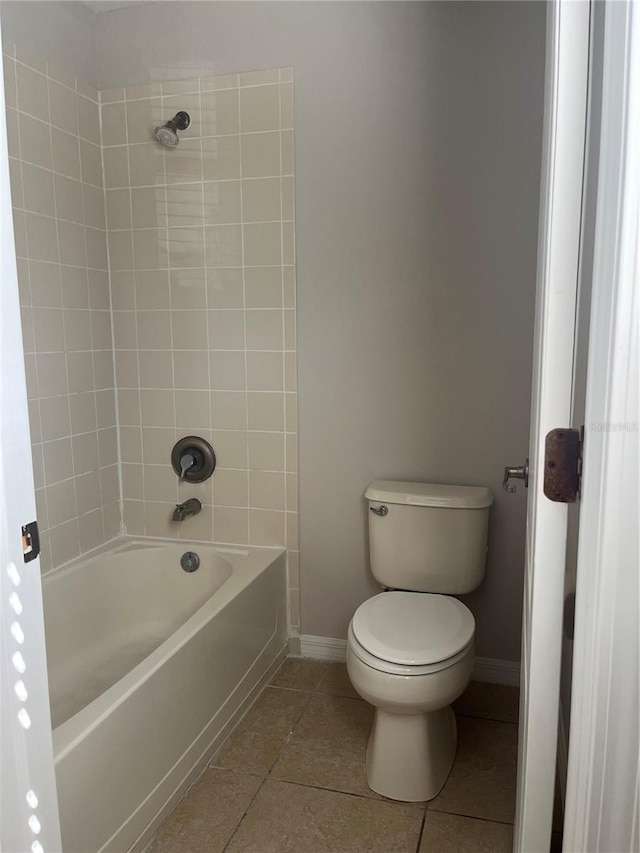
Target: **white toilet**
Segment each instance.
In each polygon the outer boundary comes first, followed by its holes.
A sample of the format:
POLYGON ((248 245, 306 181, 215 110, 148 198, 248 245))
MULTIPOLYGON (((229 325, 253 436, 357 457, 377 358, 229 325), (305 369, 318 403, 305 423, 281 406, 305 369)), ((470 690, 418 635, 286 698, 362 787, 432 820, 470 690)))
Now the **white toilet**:
POLYGON ((451 596, 468 593, 478 587, 484 576, 489 508, 494 498, 488 488, 385 481, 372 482, 365 494, 369 504, 370 564, 375 579, 388 590, 364 602, 355 612, 348 629, 347 666, 351 682, 361 697, 377 708, 365 758, 367 781, 372 790, 390 799, 414 802, 433 799, 447 780, 455 756, 457 740, 455 717, 449 705, 465 690, 472 672, 475 621, 467 606, 451 596))

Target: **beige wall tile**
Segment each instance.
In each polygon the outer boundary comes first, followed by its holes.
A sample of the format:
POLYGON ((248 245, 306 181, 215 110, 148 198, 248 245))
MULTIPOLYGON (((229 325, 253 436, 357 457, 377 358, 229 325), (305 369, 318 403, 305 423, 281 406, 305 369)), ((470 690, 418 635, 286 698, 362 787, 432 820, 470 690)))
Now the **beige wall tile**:
POLYGON ((248 544, 248 510, 239 508, 215 507, 213 512, 215 541, 226 543, 241 544, 248 544))
POLYGON ((105 148, 103 152, 104 164, 104 181, 106 189, 129 187, 128 149, 125 147, 118 147, 114 148, 105 148))
POLYGON ((244 352, 226 351, 215 351, 210 353, 210 368, 211 388, 217 390, 230 390, 235 391, 244 390, 246 383, 245 378, 246 368, 244 352))
POLYGON ((162 223, 173 227, 180 226, 202 226, 204 222, 203 209, 203 183, 185 183, 166 186, 166 206, 162 210, 162 223))
POLYGON ((131 145, 128 149, 131 186, 151 186, 157 184, 163 184, 165 180, 165 168, 164 149, 156 142, 131 145))
POLYGON ((244 312, 237 310, 217 310, 208 311, 209 341, 210 349, 231 350, 243 350, 245 346, 244 312))
POLYGON ((185 268, 192 267, 203 268, 205 263, 204 250, 204 231, 202 227, 190 228, 177 228, 169 227, 168 232, 168 242, 169 264, 172 268, 185 268))
POLYGON ((253 88, 240 89, 240 115, 241 129, 243 133, 274 130, 280 129, 280 121, 279 87, 275 85, 266 85, 253 88))
POLYGON ((135 294, 134 275, 132 271, 120 271, 114 267, 114 259, 112 253, 111 236, 113 234, 109 233, 109 253, 111 266, 110 277, 111 296, 114 309, 131 309, 135 308, 135 294))
POLYGON ((282 131, 281 135, 282 171, 282 175, 293 175, 294 171, 294 136, 293 131, 282 131))
POLYGON ((169 278, 169 274, 167 270, 137 270, 135 276, 136 308, 141 309, 170 309, 169 278))
POLYGON ((102 144, 105 146, 122 145, 127 145, 127 122, 124 103, 109 103, 101 105, 102 137, 102 144))
POLYGON ((167 184, 195 181, 203 181, 203 163, 201 143, 200 139, 191 139, 182 137, 178 147, 171 149, 165 149, 166 180, 167 184))
POLYGON ((22 184, 24 209, 30 211, 54 217, 56 213, 56 207, 54 193, 53 175, 51 171, 26 163, 22 163, 22 184))
POLYGON ((211 392, 211 423, 213 429, 222 430, 245 430, 247 425, 247 398, 245 393, 236 391, 216 391, 211 392))
POLYGON ((246 305, 247 309, 268 308, 281 308, 283 301, 282 269, 278 267, 255 267, 245 269, 245 285, 246 305))
POLYGON ((172 320, 173 349, 190 350, 206 350, 208 346, 208 334, 206 312, 185 310, 183 311, 173 311, 172 320))
POLYGON ((171 269, 170 274, 170 293, 171 307, 175 309, 185 309, 206 308, 206 269, 171 269))
POLYGON ((205 181, 210 181, 241 178, 240 159, 240 136, 227 136, 227 137, 207 138, 202 140, 203 177, 205 181))
POLYGON ((129 144, 149 142, 153 141, 153 131, 156 126, 164 123, 166 119, 163 113, 161 98, 150 98, 126 103, 126 126, 129 144))
POLYGON ((140 387, 155 388, 171 388, 174 382, 172 352, 164 350, 150 350, 144 351, 140 350, 137 354, 137 362, 139 363, 140 387))
POLYGON ((58 246, 58 236, 55 219, 26 212, 25 217, 27 245, 30 259, 55 262, 59 261, 58 246))
POLYGON ((249 468, 255 471, 284 471, 285 467, 284 444, 284 434, 280 433, 256 432, 248 432, 249 468))
POLYGON ((250 506, 256 508, 280 510, 285 510, 285 478, 284 473, 271 471, 251 470, 249 474, 250 506))
POLYGON ((83 188, 84 216, 85 225, 95 228, 104 230, 106 228, 105 209, 105 198, 103 189, 84 183, 83 188))
POLYGON ((118 229, 131 229, 131 198, 129 188, 123 189, 106 190, 106 212, 108 228, 113 230, 118 229))
POLYGON ((100 125, 99 106, 94 101, 84 97, 78 97, 77 101, 78 113, 78 131, 81 138, 93 143, 97 145, 101 145, 100 132, 100 125))
POLYGON ((205 236, 206 260, 208 267, 237 267, 242 265, 242 226, 235 224, 206 226, 204 230, 205 236))
POLYGON ((209 429, 211 424, 210 411, 210 394, 208 390, 174 390, 176 418, 176 428, 181 429, 189 428, 194 429, 209 429))
MULTIPOLYGON (((45 355, 38 355, 34 358, 37 371, 37 383, 38 395, 42 397, 66 394, 70 390, 67 378, 67 362, 64 353, 49 353, 45 355)), ((29 379, 28 373, 28 387, 33 388, 35 383, 29 379)))
POLYGON ((83 223, 83 202, 82 185, 80 181, 57 174, 55 176, 55 197, 56 201, 57 215, 62 219, 77 223, 83 223))
POLYGON ((205 389, 209 387, 209 374, 208 351, 177 351, 173 353, 174 377, 174 387, 184 389, 205 389))
POLYGON ((238 79, 238 74, 225 74, 221 75, 217 75, 201 78, 200 83, 201 91, 204 92, 213 91, 221 89, 237 88, 239 84, 238 79))
POLYGON ((71 428, 68 396, 62 396, 43 398, 39 401, 40 419, 42 425, 41 440, 45 442, 70 436, 71 428))
POLYGON ((243 134, 241 138, 241 152, 242 174, 243 178, 269 177, 278 176, 281 168, 280 133, 276 132, 268 132, 256 134, 243 134))
POLYGON ((46 485, 50 485, 71 478, 73 474, 72 446, 70 437, 43 443, 44 476, 46 485))
POLYGON ((174 398, 173 390, 152 390, 142 389, 140 393, 142 424, 145 427, 169 427, 173 428, 175 425, 174 398))
POLYGON ((60 263, 76 266, 86 267, 87 263, 84 228, 80 224, 62 221, 58 221, 57 228, 60 258, 60 263))
POLYGON ((240 133, 239 93, 237 89, 228 89, 202 95, 201 136, 220 136, 240 133))
POLYGON ((141 431, 142 435, 142 458, 145 465, 168 465, 170 459, 171 451, 176 439, 175 430, 163 428, 145 428, 143 427, 141 431))
POLYGON ((285 546, 285 513, 276 511, 256 509, 250 509, 249 514, 250 536, 250 544, 258 546, 285 546))
POLYGON ((212 309, 231 308, 242 308, 244 303, 243 292, 243 271, 239 268, 229 268, 225 269, 206 269, 208 307, 212 309))
POLYGON ((247 352, 247 389, 254 391, 280 391, 284 390, 283 363, 283 354, 279 352, 269 352, 260 351, 256 352, 247 352))
POLYGON ((64 309, 64 336, 65 348, 67 352, 91 350, 92 346, 90 312, 85 309, 64 309))
MULTIPOLYGON (((88 141, 80 139, 80 160, 82 176, 82 180, 87 183, 100 187, 104 186, 104 180, 102 161, 102 156, 100 147, 88 141)), ((73 172, 69 172, 65 174, 75 175, 73 172)), ((121 150, 119 149, 105 149, 108 150, 121 150)), ((126 185, 126 181, 122 185, 126 185)))
POLYGON ((62 303, 64 307, 75 308, 84 308, 89 306, 89 296, 87 270, 80 268, 65 266, 60 267, 62 295, 62 303))
POLYGON ((244 263, 248 266, 278 265, 282 263, 281 255, 281 223, 265 223, 243 225, 244 253, 244 263))
POLYGON ((218 465, 222 468, 228 468, 247 469, 248 465, 247 448, 247 433, 243 430, 232 431, 230 430, 214 430, 212 436, 212 440, 218 461, 218 465))
POLYGON ((16 68, 17 96, 17 105, 19 110, 45 121, 49 122, 49 109, 47 79, 43 74, 39 73, 24 65, 17 63, 16 68))
POLYGON ((282 394, 266 392, 248 392, 247 396, 248 404, 248 425, 250 430, 269 431, 275 431, 280 432, 284 430, 285 421, 284 412, 284 400, 282 394))
POLYGON ((219 506, 248 507, 248 472, 240 470, 232 470, 217 468, 215 473, 214 494, 214 505, 219 506))
POLYGON ((239 85, 243 87, 246 86, 252 86, 270 83, 278 83, 280 78, 280 69, 274 69, 260 70, 245 72, 239 74, 239 85))
POLYGON ((71 419, 71 424, 72 434, 77 434, 97 430, 97 422, 95 394, 92 390, 88 392, 72 394, 68 399, 71 419))
POLYGON ((148 269, 167 269, 169 261, 166 229, 153 228, 136 230, 132 231, 133 245, 133 262, 135 270, 148 269))
POLYGON ((289 82, 280 84, 280 124, 281 128, 286 129, 293 128, 293 119, 294 99, 293 82, 289 82))
POLYGON ((80 549, 78 526, 78 520, 74 519, 48 531, 52 555, 52 561, 54 566, 59 566, 79 555, 80 549))
POLYGON ((283 312, 279 310, 247 310, 245 314, 246 326, 246 336, 247 350, 283 350, 283 312))
POLYGON ((171 315, 169 311, 156 311, 138 310, 137 317, 138 346, 140 350, 171 349, 171 315))
POLYGON ((216 182, 205 182, 204 187, 204 224, 231 224, 240 222, 242 215, 242 207, 240 187, 240 181, 220 181, 216 182))
POLYGON ((243 222, 273 221, 281 219, 281 187, 279 178, 257 178, 249 180, 243 180, 242 187, 243 222))

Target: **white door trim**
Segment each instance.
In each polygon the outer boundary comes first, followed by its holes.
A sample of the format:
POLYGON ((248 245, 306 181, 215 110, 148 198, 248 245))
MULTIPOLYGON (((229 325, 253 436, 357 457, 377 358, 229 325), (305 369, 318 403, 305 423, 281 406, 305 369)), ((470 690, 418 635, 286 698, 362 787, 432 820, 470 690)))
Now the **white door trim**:
POLYGON ((584 469, 578 553, 572 699, 564 838, 564 851, 634 851, 639 849, 639 766, 640 734, 639 703, 639 507, 638 486, 640 471, 639 445, 640 229, 640 4, 618 2, 606 4, 602 120, 585 424, 584 469))
POLYGON ((24 563, 21 527, 36 518, 24 363, 13 229, 5 115, 3 71, 0 65, 0 300, 0 716, 0 850, 56 853, 61 849, 50 718, 39 558, 24 563))
POLYGON ((570 426, 574 349, 575 314, 580 252, 584 161, 587 127, 590 3, 555 0, 547 4, 547 51, 537 280, 530 449, 530 481, 528 498, 523 617, 520 718, 514 852, 539 853, 550 846, 556 764, 564 581, 567 529, 567 505, 548 500, 543 493, 544 455, 545 436, 551 429, 570 426))

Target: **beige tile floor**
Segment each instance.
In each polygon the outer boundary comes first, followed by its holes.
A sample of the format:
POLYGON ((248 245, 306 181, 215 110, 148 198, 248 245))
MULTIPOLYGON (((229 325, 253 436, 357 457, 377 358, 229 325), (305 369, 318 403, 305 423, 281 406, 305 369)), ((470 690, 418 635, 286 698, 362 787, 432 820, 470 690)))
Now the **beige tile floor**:
POLYGON ((455 765, 441 793, 427 805, 391 802, 375 794, 366 785, 364 759, 374 709, 356 696, 343 665, 288 658, 211 762, 209 767, 163 824, 148 853, 414 853, 511 853, 515 796, 518 704, 518 689, 473 682, 454 707, 458 717, 459 745, 455 765))

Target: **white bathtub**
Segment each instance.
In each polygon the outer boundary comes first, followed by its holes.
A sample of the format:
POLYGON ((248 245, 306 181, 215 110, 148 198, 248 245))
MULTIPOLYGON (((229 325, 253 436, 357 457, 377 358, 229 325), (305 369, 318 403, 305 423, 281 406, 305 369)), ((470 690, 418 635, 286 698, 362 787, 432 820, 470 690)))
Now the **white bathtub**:
POLYGON ((154 828, 213 753, 283 654, 287 643, 285 554, 281 550, 252 548, 242 550, 198 544, 120 539, 111 550, 45 575, 43 590, 56 774, 64 853, 122 852, 143 847, 154 828), (190 574, 180 568, 180 556, 191 549, 202 559, 198 570, 190 574))

